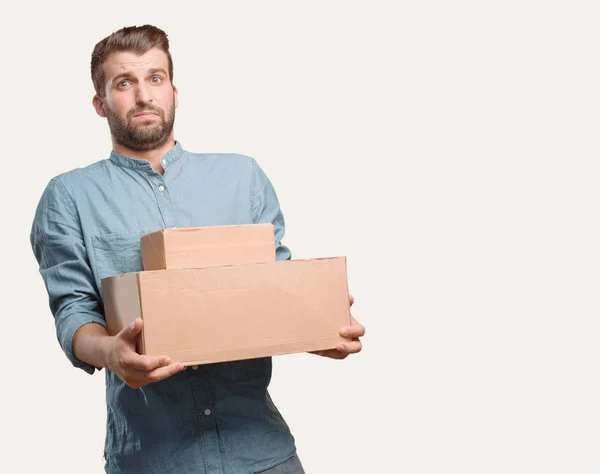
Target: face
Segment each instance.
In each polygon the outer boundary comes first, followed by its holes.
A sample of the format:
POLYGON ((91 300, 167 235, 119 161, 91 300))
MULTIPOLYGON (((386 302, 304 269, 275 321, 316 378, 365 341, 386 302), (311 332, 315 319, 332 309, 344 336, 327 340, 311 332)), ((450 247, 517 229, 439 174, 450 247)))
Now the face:
POLYGON ((94 96, 94 105, 98 114, 106 118, 114 141, 125 148, 136 151, 148 151, 160 148, 172 138, 175 110, 177 106, 177 90, 171 83, 168 73, 168 57, 162 50, 155 48, 141 55, 130 52, 121 52, 110 54, 103 66, 106 80, 105 97, 94 96))

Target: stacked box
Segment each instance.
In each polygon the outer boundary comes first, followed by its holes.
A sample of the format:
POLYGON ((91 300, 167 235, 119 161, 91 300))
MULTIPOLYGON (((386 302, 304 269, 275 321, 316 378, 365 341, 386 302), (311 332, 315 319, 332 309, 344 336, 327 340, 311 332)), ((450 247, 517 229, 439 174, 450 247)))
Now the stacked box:
POLYGON ((140 244, 144 271, 103 278, 102 285, 108 333, 113 336, 139 316, 145 324, 138 340, 138 353, 167 356, 186 365, 193 365, 247 359, 293 353, 331 349, 349 340, 339 335, 340 328, 350 323, 349 300, 345 257, 276 261, 274 231, 272 224, 234 225, 162 230, 142 237, 140 244))

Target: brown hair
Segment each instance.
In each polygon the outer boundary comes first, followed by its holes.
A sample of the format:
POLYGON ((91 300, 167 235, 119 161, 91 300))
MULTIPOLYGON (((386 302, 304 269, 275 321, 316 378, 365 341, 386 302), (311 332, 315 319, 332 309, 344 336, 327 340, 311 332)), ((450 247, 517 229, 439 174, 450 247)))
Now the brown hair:
POLYGON ((103 65, 109 55, 116 52, 131 51, 141 55, 156 47, 165 52, 168 58, 169 74, 171 82, 173 81, 173 64, 169 49, 169 42, 166 34, 163 30, 151 25, 137 26, 125 27, 113 33, 96 44, 92 54, 91 65, 91 74, 93 83, 96 93, 99 97, 104 97, 105 93, 105 81, 103 65))

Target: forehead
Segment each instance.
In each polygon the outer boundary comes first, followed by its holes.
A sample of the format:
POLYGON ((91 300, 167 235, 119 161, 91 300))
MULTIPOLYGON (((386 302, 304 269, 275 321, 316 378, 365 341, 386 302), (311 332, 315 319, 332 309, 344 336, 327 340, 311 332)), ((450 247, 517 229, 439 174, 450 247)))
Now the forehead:
POLYGON ((137 53, 128 51, 116 52, 109 55, 103 65, 104 73, 107 81, 116 76, 124 73, 141 74, 150 69, 161 68, 168 72, 168 59, 165 52, 158 48, 154 48, 138 56, 137 53))

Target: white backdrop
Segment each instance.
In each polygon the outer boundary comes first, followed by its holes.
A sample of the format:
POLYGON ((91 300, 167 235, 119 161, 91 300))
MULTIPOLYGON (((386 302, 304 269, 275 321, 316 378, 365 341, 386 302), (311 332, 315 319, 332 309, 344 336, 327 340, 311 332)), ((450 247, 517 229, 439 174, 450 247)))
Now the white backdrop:
POLYGON ((51 176, 107 157, 110 151, 109 127, 93 112, 89 59, 95 43, 122 26, 150 23, 165 29, 171 41, 179 103, 175 136, 191 152, 239 152, 255 157, 275 185, 288 226, 285 241, 295 258, 346 255, 355 316, 368 327, 364 352, 341 363, 304 354, 276 357, 271 392, 295 436, 307 473, 599 473, 600 400, 598 373, 600 228, 598 224, 599 182, 599 14, 596 1, 488 1, 338 2, 326 1, 79 2, 13 3, 1 16, 3 213, 2 249, 3 359, 1 431, 3 472, 101 473, 105 420, 103 372, 91 377, 71 367, 58 345, 44 287, 29 242, 29 230, 39 196, 51 176))

